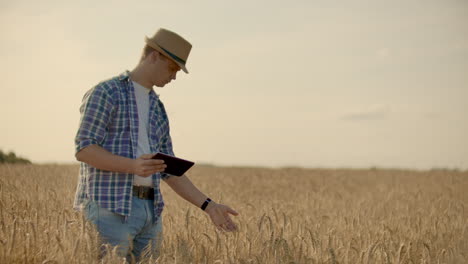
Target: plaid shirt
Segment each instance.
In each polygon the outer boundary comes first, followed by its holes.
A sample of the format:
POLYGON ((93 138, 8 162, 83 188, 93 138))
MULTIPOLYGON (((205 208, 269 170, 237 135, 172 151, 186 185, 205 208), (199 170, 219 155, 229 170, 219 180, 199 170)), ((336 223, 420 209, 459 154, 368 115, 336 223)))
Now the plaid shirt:
MULTIPOLYGON (((80 108, 81 116, 79 128, 75 139, 76 153, 85 147, 95 144, 116 155, 136 159, 138 136, 138 113, 133 84, 129 77, 128 71, 120 75, 100 83, 85 94, 80 108)), ((96 201, 101 207, 124 216, 129 216, 131 209, 132 188, 134 175, 126 173, 114 172, 98 169, 86 163, 81 162, 80 173, 75 197, 74 208, 78 210, 82 209, 84 202, 88 200, 96 201)), ((148 134, 151 152, 153 153, 160 152, 174 156, 169 130, 169 121, 163 104, 156 93, 152 90, 149 95, 150 108, 149 117, 149 129, 148 134)), ((158 220, 164 206, 164 202, 159 187, 161 178, 166 180, 170 175, 163 173, 152 174, 153 186, 155 190, 154 209, 155 221, 158 220)))

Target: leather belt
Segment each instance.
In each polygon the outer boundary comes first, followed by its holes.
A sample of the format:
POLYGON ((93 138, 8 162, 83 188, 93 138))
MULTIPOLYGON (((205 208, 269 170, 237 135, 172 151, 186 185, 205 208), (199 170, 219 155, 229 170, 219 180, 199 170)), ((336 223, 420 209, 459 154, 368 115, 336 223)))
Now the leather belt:
POLYGON ((154 188, 147 186, 133 186, 133 196, 136 196, 141 199, 150 200, 154 200, 154 188))

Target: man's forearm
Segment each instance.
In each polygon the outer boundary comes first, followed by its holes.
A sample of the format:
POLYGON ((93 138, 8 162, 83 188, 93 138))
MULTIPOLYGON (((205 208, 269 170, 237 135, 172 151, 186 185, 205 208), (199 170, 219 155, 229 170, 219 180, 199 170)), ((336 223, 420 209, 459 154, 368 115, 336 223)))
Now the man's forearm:
POLYGON ((177 194, 189 202, 198 207, 200 207, 206 199, 208 197, 200 191, 190 180, 186 175, 180 177, 172 176, 165 181, 177 194))
POLYGON ((89 164, 94 167, 103 170, 125 173, 132 173, 133 164, 134 160, 132 159, 116 155, 97 145, 91 145, 81 150, 75 155, 78 160, 85 163, 89 164))
MULTIPOLYGON (((180 196, 194 205, 199 207, 203 204, 207 197, 184 175, 180 177, 174 176, 168 178, 165 182, 180 196)), ((213 202, 209 202, 205 210, 205 211, 209 216, 215 226, 220 230, 233 231, 237 230, 237 226, 232 220, 229 215, 238 215, 238 213, 226 205, 220 204, 213 202)))

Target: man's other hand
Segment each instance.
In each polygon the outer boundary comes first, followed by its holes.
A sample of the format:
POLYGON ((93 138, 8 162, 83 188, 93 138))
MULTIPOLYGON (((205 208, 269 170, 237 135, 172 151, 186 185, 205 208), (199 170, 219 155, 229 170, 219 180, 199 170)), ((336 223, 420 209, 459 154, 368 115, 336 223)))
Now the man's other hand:
POLYGON ((213 223, 218 229, 219 230, 231 232, 233 231, 237 231, 237 225, 234 223, 229 215, 231 214, 232 215, 237 216, 238 214, 236 211, 227 206, 222 204, 218 204, 212 201, 213 202, 210 202, 205 210, 206 212, 210 217, 213 223))

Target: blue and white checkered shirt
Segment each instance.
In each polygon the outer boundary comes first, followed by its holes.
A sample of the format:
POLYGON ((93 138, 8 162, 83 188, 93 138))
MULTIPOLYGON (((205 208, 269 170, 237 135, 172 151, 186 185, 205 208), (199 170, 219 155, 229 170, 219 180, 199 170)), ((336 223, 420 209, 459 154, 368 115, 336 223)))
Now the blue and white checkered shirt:
MULTIPOLYGON (((79 128, 75 139, 76 153, 85 147, 95 144, 116 155, 134 159, 136 158, 138 138, 138 113, 136 100, 134 94, 134 88, 128 71, 120 75, 100 83, 86 93, 84 97, 80 108, 81 116, 79 128)), ((101 170, 82 162, 80 168, 80 172, 74 205, 74 209, 81 210, 84 202, 88 200, 96 201, 101 207, 124 216, 129 216, 131 209, 132 188, 134 175, 132 174, 101 170)), ((159 100, 159 96, 152 90, 149 95, 150 105, 148 132, 151 153, 159 152, 174 156, 169 130, 169 121, 163 103, 159 100)), ((171 175, 163 173, 152 174, 153 186, 155 190, 154 209, 155 221, 158 220, 164 206, 164 202, 159 187, 161 178, 165 179, 171 175)))

